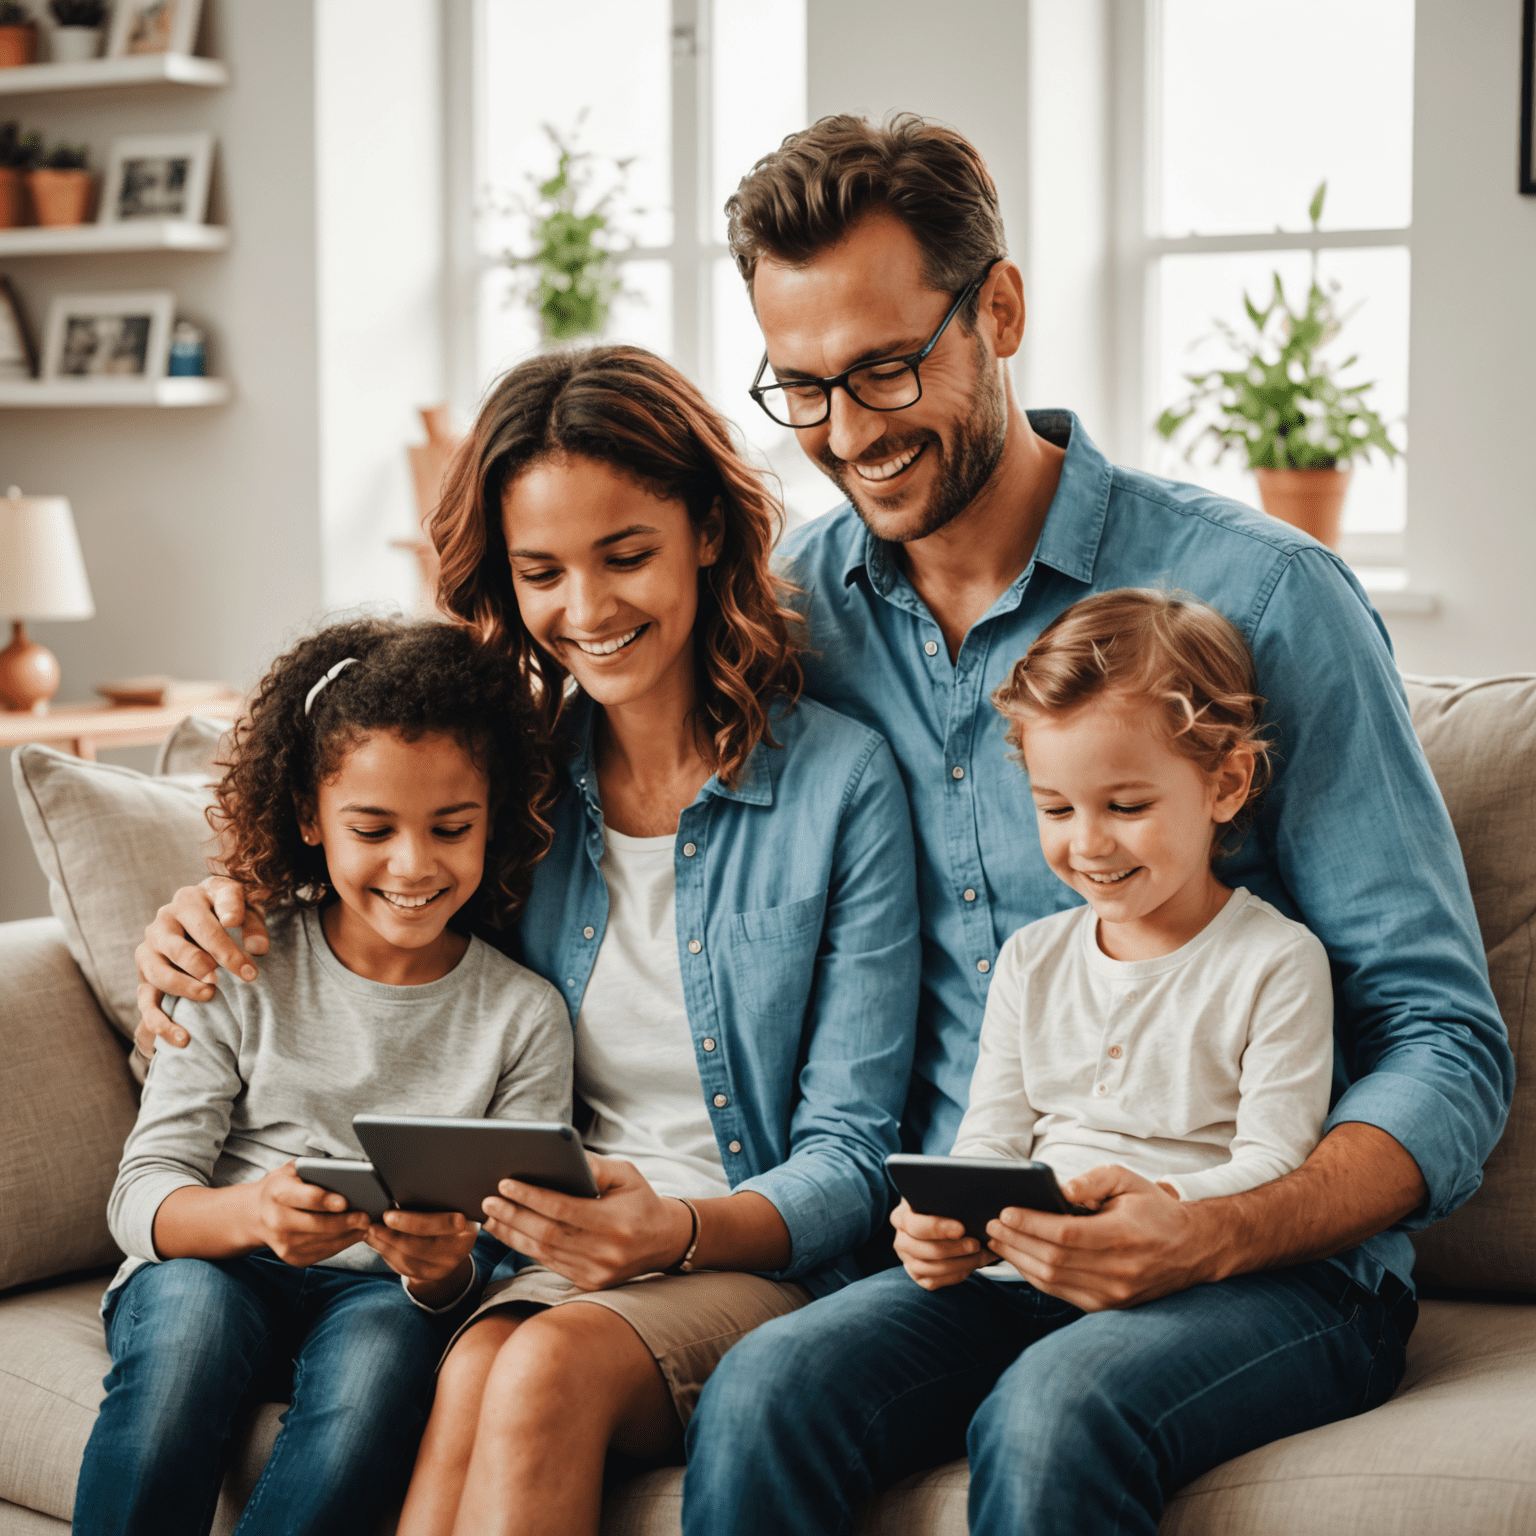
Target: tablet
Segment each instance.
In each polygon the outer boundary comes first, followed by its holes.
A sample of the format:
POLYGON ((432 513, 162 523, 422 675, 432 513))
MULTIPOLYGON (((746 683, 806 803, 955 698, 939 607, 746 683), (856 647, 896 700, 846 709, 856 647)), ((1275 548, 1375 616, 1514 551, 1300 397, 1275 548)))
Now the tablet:
POLYGON ((574 1196, 595 1198, 598 1193, 584 1149, 576 1132, 568 1124, 385 1115, 356 1115, 353 1128, 387 1192, 401 1209, 421 1211, 460 1211, 469 1221, 483 1221, 482 1200, 496 1194, 500 1179, 511 1178, 574 1196))
POLYGON ((374 1221, 381 1221, 384 1212, 392 1207, 391 1199, 378 1180, 372 1165, 365 1161, 335 1158, 301 1157, 296 1160, 296 1171, 299 1178, 330 1192, 339 1194, 347 1198, 349 1210, 364 1211, 374 1221))
POLYGON ((906 1154, 891 1154, 884 1163, 891 1182, 916 1213, 952 1218, 964 1223, 967 1235, 986 1243, 986 1225, 1008 1207, 1019 1207, 1057 1214, 1090 1214, 1088 1208, 1070 1204, 1061 1193, 1053 1169, 1046 1163, 906 1154))

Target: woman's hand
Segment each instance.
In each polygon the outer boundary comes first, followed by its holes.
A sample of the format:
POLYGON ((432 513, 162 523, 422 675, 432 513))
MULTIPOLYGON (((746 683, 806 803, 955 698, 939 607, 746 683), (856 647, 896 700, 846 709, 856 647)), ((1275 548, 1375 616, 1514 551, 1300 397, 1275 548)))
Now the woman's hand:
POLYGON ((156 914, 135 954, 139 975, 138 999, 141 1021, 134 1040, 140 1052, 147 1056, 153 1053, 157 1037, 179 1048, 188 1044, 189 1035, 163 1013, 159 1004, 166 993, 205 1003, 214 996, 214 977, 221 966, 242 980, 253 981, 258 973, 248 957, 267 953, 268 937, 261 913, 246 904, 244 888, 238 882, 212 875, 198 885, 181 888, 156 914), (234 944, 225 929, 239 927, 245 948, 234 944))
POLYGON ((640 1275, 665 1270, 683 1260, 693 1234, 693 1216, 680 1200, 658 1195, 630 1162, 588 1154, 601 1199, 571 1197, 509 1179, 499 1183, 500 1197, 488 1197, 483 1203, 487 1228, 496 1238, 588 1291, 609 1288, 640 1275))
POLYGON ((370 1224, 364 1240, 381 1255, 392 1270, 406 1278, 411 1295, 429 1307, 442 1307, 461 1293, 469 1281, 469 1256, 477 1237, 477 1229, 458 1212, 413 1212, 390 1210, 384 1213, 383 1222, 370 1224))
POLYGON ((931 1291, 957 1284, 978 1268, 996 1262, 996 1255, 965 1234, 963 1224, 957 1220, 917 1214, 904 1199, 891 1214, 890 1221, 897 1231, 894 1247, 910 1277, 919 1285, 931 1291))

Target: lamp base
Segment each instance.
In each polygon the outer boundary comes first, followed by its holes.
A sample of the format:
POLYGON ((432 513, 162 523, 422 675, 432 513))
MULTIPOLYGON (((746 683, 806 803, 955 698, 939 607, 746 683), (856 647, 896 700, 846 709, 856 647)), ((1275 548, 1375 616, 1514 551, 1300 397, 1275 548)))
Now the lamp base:
POLYGON ((11 643, 0 651, 0 704, 8 709, 42 715, 48 712, 50 701, 59 687, 61 675, 57 660, 47 648, 28 639, 22 621, 14 621, 11 643))

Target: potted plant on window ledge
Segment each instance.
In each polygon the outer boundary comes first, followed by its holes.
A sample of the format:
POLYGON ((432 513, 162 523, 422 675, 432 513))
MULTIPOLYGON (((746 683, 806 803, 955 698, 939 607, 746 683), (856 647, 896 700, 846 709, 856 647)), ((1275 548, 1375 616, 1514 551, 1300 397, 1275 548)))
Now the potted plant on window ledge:
MULTIPOLYGON (((1390 462, 1401 453, 1378 414, 1363 399, 1374 383, 1345 383, 1339 377, 1358 361, 1353 355, 1337 366, 1317 356, 1342 330, 1332 297, 1317 281, 1316 257, 1305 308, 1297 313, 1287 301, 1280 275, 1275 272, 1270 302, 1261 310, 1244 294, 1245 309, 1256 334, 1244 337, 1218 319, 1217 327, 1243 359, 1239 367, 1185 375, 1193 390, 1183 402, 1164 411, 1155 426, 1170 441, 1195 417, 1204 420, 1185 453, 1190 460, 1203 437, 1215 439, 1217 460, 1230 452, 1242 452, 1255 475, 1264 511, 1333 547, 1338 545, 1345 496, 1352 476, 1352 461, 1379 449, 1390 462)), ((1308 211, 1314 231, 1318 228, 1327 182, 1319 185, 1308 211)))

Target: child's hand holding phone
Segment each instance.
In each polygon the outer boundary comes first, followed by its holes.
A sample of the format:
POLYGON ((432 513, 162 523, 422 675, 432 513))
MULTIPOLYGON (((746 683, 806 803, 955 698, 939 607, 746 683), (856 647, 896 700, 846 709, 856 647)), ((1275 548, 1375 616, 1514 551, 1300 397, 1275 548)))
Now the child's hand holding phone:
POLYGON ((348 1210, 346 1199, 300 1179, 292 1160, 251 1186, 256 1203, 255 1218, 259 1240, 284 1262, 299 1268, 324 1261, 363 1239, 369 1220, 364 1213, 348 1210))
POLYGON ((931 1291, 959 1283, 975 1270, 997 1261, 997 1256, 974 1238, 966 1236, 963 1223, 955 1219, 915 1213, 905 1199, 891 1212, 890 1220, 896 1231, 894 1247, 910 1277, 922 1287, 931 1291))
POLYGON ((469 1256, 478 1235, 478 1229, 458 1212, 417 1212, 392 1209, 384 1213, 382 1223, 370 1223, 364 1239, 395 1272, 406 1278, 411 1295, 427 1306, 439 1307, 454 1299, 467 1285, 470 1273, 469 1256))

